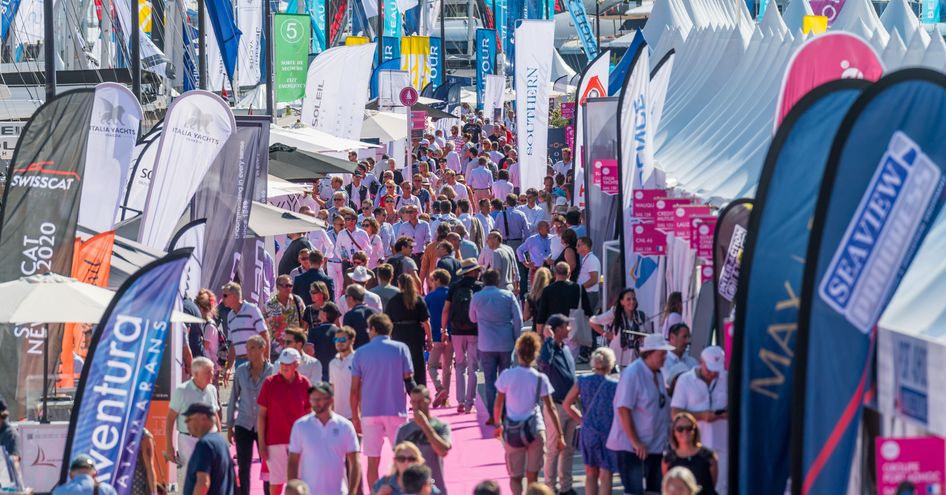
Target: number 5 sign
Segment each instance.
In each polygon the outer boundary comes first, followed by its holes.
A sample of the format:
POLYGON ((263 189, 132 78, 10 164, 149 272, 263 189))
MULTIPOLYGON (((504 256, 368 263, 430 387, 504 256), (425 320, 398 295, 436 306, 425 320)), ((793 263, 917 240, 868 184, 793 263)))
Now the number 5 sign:
POLYGON ((297 100, 304 96, 306 79, 311 26, 308 14, 274 14, 274 30, 277 34, 274 38, 275 98, 277 102, 289 102, 297 100))

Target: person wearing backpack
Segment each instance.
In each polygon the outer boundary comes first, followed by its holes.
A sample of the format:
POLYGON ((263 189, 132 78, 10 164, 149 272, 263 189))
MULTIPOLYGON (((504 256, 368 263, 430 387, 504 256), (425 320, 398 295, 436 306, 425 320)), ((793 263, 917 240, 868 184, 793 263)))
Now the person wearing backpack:
POLYGON ((393 272, 393 280, 397 281, 401 274, 408 274, 414 277, 418 287, 422 287, 422 283, 418 274, 418 267, 411 255, 413 250, 415 241, 411 238, 407 236, 401 236, 396 241, 394 247, 394 255, 389 258, 388 263, 392 266, 393 272))
POLYGON ((448 340, 452 341, 455 355, 456 384, 458 405, 457 413, 472 412, 477 382, 476 372, 478 365, 478 326, 470 318, 469 311, 474 292, 478 292, 484 287, 478 280, 481 269, 475 258, 467 258, 461 262, 461 266, 457 273, 458 279, 452 283, 448 291, 442 312, 441 321, 448 322, 450 329, 448 340))

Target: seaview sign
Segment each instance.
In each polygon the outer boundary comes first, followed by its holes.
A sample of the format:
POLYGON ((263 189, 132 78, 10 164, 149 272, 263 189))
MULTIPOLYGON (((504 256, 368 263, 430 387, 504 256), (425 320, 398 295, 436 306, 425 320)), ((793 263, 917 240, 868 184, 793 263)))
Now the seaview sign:
POLYGON ((900 278, 896 276, 909 251, 915 248, 916 237, 925 223, 943 185, 942 172, 905 133, 897 131, 893 135, 884 154, 819 286, 819 297, 862 332, 868 333, 884 307, 893 283, 900 278))

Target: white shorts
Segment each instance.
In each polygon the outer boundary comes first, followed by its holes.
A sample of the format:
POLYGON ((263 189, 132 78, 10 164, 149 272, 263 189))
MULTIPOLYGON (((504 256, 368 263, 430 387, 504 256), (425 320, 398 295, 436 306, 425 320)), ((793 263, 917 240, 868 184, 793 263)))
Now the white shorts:
POLYGON ((407 418, 399 416, 375 416, 362 418, 363 441, 362 446, 364 452, 367 457, 380 457, 384 442, 384 437, 387 437, 393 450, 398 429, 407 422, 407 418))
POLYGON ((288 444, 267 445, 268 458, 267 462, 269 474, 269 483, 275 485, 284 485, 288 480, 288 444))
POLYGON ((199 439, 186 433, 178 432, 178 454, 185 469, 194 451, 196 444, 199 439))

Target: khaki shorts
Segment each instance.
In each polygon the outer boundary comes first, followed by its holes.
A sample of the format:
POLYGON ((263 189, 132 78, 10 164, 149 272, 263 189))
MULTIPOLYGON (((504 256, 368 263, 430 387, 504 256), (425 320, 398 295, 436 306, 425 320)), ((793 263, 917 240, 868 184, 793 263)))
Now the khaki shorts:
POLYGON ((268 456, 267 463, 269 474, 269 482, 274 485, 284 485, 288 480, 288 444, 267 445, 267 450, 268 456))
POLYGON ((546 432, 543 430, 539 432, 539 437, 528 446, 524 448, 514 448, 504 443, 506 467, 508 475, 513 478, 525 476, 526 472, 540 472, 544 464, 544 460, 546 437, 546 432))

